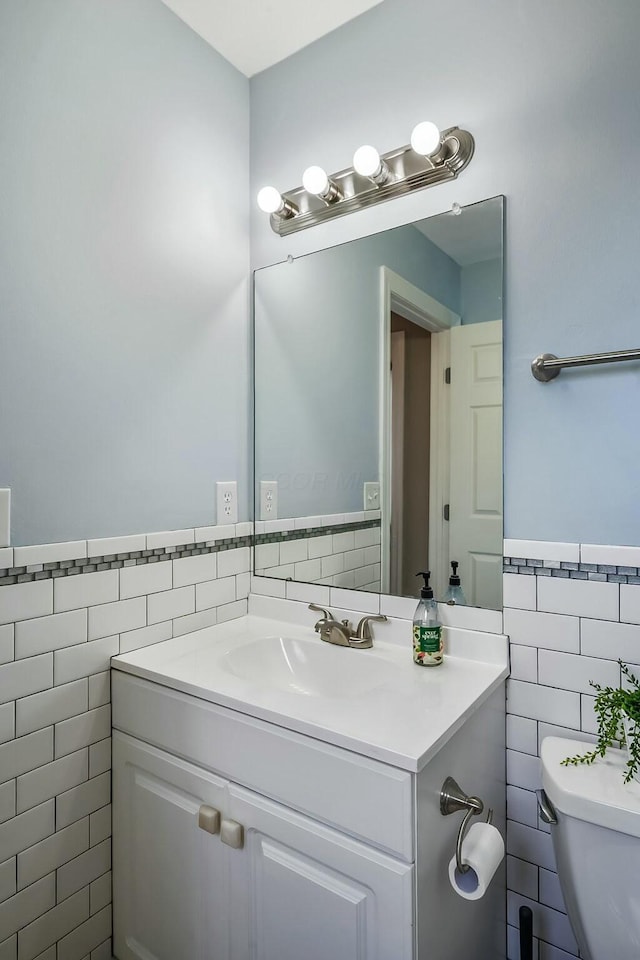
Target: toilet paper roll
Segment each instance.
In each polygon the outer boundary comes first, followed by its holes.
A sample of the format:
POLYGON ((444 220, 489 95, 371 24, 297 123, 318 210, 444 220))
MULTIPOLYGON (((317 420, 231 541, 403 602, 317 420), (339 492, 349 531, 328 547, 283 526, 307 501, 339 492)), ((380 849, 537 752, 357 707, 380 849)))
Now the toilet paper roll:
POLYGON ((487 823, 475 823, 470 828, 463 842, 461 859, 463 864, 467 864, 471 868, 464 873, 457 870, 455 855, 451 859, 448 872, 451 886, 458 895, 468 900, 476 900, 483 897, 497 869, 504 857, 505 852, 503 839, 496 827, 487 823))

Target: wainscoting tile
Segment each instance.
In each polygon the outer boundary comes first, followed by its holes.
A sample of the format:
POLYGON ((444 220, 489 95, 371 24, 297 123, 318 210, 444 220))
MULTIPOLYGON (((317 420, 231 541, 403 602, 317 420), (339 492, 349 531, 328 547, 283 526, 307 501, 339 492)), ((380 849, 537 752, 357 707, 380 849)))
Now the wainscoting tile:
POLYGON ((54 661, 54 682, 56 686, 108 670, 110 666, 110 659, 119 653, 119 641, 118 636, 114 636, 92 641, 76 646, 55 651, 53 655, 54 661))
POLYGON ((53 654, 49 653, 38 656, 5 664, 0 667, 0 704, 8 702, 50 688, 53 684, 53 654))
POLYGON ((506 719, 507 733, 507 748, 534 755, 538 754, 538 725, 535 720, 508 714, 506 719))
POLYGON ((15 645, 14 641, 15 631, 15 627, 13 623, 0 626, 0 665, 15 660, 15 645))
POLYGON ((503 574, 503 604, 505 608, 510 607, 531 610, 535 610, 537 597, 536 591, 537 577, 533 576, 528 577, 512 574, 503 574))
POLYGON ((16 642, 16 658, 31 657, 65 647, 82 643, 87 640, 87 609, 79 609, 68 612, 27 620, 17 623, 15 628, 16 642))
POLYGON ((152 550, 164 547, 192 544, 196 542, 195 533, 194 529, 184 529, 178 530, 153 533, 146 535, 146 549, 152 550))
POLYGON ((140 552, 146 550, 146 536, 142 534, 111 538, 93 539, 87 541, 87 553, 88 557, 93 557, 113 555, 136 552, 140 552))
POLYGON ((146 625, 146 596, 90 607, 88 611, 88 639, 93 640, 138 628, 146 625))
POLYGON ((41 585, 54 585, 54 608, 56 613, 74 609, 107 603, 118 600, 118 570, 109 570, 56 579, 53 584, 49 581, 41 581, 41 585))
POLYGON ((620 659, 627 663, 640 664, 640 625, 611 622, 604 623, 600 620, 581 619, 581 653, 588 657, 599 657, 616 660, 620 659))
POLYGON ((21 813, 85 782, 88 778, 88 751, 84 749, 70 755, 46 764, 17 778, 17 812, 21 813))
POLYGON ((173 634, 172 621, 166 621, 147 627, 121 634, 119 652, 122 654, 147 646, 162 642, 171 638, 173 634))
POLYGON ((111 705, 107 704, 91 710, 75 717, 55 724, 55 757, 62 757, 109 737, 111 732, 111 705))
POLYGON ((620 681, 620 669, 617 662, 578 655, 542 650, 539 653, 538 677, 539 684, 567 691, 590 694, 594 693, 591 681, 607 686, 618 686, 620 681))
POLYGON ((110 802, 110 773, 105 773, 86 782, 56 797, 56 824, 57 828, 63 827, 92 813, 110 802))
POLYGON ((633 585, 620 585, 620 620, 626 622, 631 623, 640 624, 640 585, 635 584, 633 585))
POLYGON ((640 567, 640 546, 619 546, 605 545, 583 544, 581 548, 581 562, 589 563, 619 566, 640 567))
POLYGON ((53 613, 53 581, 47 580, 43 580, 0 587, 0 624, 31 619, 53 613))
MULTIPOLYGON (((147 597, 148 617, 149 625, 187 615, 195 612, 195 588, 192 584, 161 593, 153 594, 147 597)), ((181 563, 186 563, 190 561, 187 559, 176 562, 181 563)), ((174 569, 174 584, 176 583, 175 568, 174 569)), ((202 559, 200 556, 192 559, 202 559)))
POLYGON ((85 817, 51 836, 29 847, 17 855, 17 876, 19 889, 26 887, 89 848, 89 818, 85 817))
POLYGON ((515 680, 508 680, 507 685, 507 708, 510 713, 536 720, 542 720, 563 726, 580 728, 580 697, 578 693, 550 688, 515 680))
POLYGON ((578 653, 580 649, 579 618, 519 609, 506 608, 504 612, 504 630, 513 643, 574 653, 578 653))
POLYGON ((538 580, 538 609, 548 612, 613 621, 619 620, 619 598, 620 588, 618 584, 547 577, 538 580))
POLYGON ((14 567, 21 567, 30 565, 79 559, 87 557, 87 541, 75 541, 28 546, 14 547, 14 567))
MULTIPOLYGON (((120 569, 120 598, 125 599, 168 590, 172 588, 172 561, 128 567, 120 569)), ((118 571, 114 571, 117 577, 118 571)))
POLYGON ((551 561, 580 562, 580 545, 575 543, 569 543, 529 540, 504 539, 504 555, 510 557, 551 561))
POLYGON ((217 569, 217 560, 222 554, 209 553, 172 561, 173 571, 173 586, 177 588, 207 581, 214 580, 218 574, 217 569))

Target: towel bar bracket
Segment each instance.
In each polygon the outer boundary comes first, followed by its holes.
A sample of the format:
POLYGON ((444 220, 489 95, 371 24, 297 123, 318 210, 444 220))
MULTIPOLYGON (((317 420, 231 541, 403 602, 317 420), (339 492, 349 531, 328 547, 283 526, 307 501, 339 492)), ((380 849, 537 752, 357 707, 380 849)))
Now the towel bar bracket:
POLYGON ((640 349, 627 350, 565 358, 559 358, 553 354, 547 353, 538 356, 532 361, 531 368, 533 377, 540 382, 548 382, 556 378, 564 367, 588 366, 606 363, 640 360, 640 349))

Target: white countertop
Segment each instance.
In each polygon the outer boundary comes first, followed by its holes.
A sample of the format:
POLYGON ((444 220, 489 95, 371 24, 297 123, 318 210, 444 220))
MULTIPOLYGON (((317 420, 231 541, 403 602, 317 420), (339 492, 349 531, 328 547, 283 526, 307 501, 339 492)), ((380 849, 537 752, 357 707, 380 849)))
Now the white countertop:
POLYGON ((407 646, 376 641, 370 650, 356 650, 323 643, 312 628, 250 615, 113 658, 111 667, 412 772, 418 772, 508 676, 506 637, 445 628, 445 659, 442 665, 431 669, 414 665, 412 658, 410 621, 406 621, 407 646), (271 651, 279 652, 279 638, 289 638, 302 670, 302 680, 285 689, 269 682, 270 658, 263 658, 257 644, 267 638, 271 651), (245 679, 235 666, 251 662, 257 679, 245 679), (318 666, 319 685, 316 691, 313 671, 318 666), (241 648, 249 644, 248 657, 241 648))

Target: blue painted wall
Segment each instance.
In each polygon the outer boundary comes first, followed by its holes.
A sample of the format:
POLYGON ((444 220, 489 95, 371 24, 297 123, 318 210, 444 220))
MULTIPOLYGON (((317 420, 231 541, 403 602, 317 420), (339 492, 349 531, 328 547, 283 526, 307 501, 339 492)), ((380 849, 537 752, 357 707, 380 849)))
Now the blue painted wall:
POLYGON ((457 202, 463 204, 502 193, 506 195, 505 413, 505 532, 507 537, 640 544, 640 430, 636 424, 640 398, 640 370, 636 364, 568 373, 550 385, 537 384, 528 372, 532 358, 543 351, 566 355, 640 346, 640 285, 637 268, 640 209, 638 166, 640 135, 638 37, 640 33, 640 5, 634 0, 482 0, 463 0, 447 7, 418 0, 386 0, 380 6, 252 80, 252 196, 266 182, 286 189, 301 183, 301 171, 312 162, 336 171, 348 164, 357 145, 372 141, 383 151, 407 142, 412 126, 421 119, 467 127, 476 138, 476 155, 459 180, 281 240, 271 232, 266 218, 253 208, 253 260, 257 267, 437 213, 457 202))
POLYGON ((0 486, 12 487, 12 543, 19 544, 116 535, 212 523, 215 518, 215 480, 238 479, 241 520, 248 513, 249 379, 248 264, 249 82, 157 0, 1 0, 0 23, 0 486))
POLYGON ((488 322, 502 318, 503 308, 503 263, 501 258, 495 258, 490 260, 482 261, 464 266, 460 272, 460 281, 461 285, 460 294, 462 322, 466 324, 488 322))

